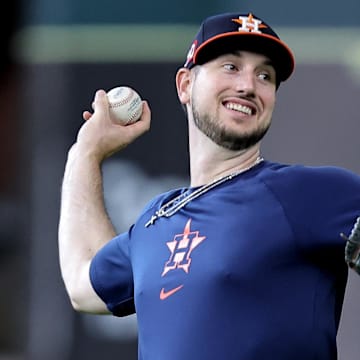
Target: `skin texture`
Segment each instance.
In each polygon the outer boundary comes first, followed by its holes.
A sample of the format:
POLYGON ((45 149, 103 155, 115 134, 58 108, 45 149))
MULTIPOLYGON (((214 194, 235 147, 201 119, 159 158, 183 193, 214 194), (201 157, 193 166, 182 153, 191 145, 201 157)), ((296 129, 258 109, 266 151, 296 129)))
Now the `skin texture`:
POLYGON ((185 69, 180 69, 177 75, 177 86, 179 99, 187 108, 189 127, 190 157, 192 185, 200 185, 210 181, 216 177, 226 175, 249 165, 259 156, 260 141, 267 131, 270 125, 276 97, 276 76, 275 71, 268 58, 262 55, 243 51, 232 54, 223 55, 191 70, 185 69), (229 104, 234 107, 242 106, 245 111, 238 111, 228 108, 229 104))
POLYGON ((143 104, 143 113, 140 120, 130 126, 124 126, 112 123, 109 114, 109 105, 105 90, 100 90, 96 92, 93 104, 94 113, 86 111, 82 114, 85 121, 79 132, 76 143, 70 149, 63 179, 58 237, 59 241, 59 253, 61 273, 70 299, 74 308, 79 311, 95 313, 104 313, 108 312, 105 305, 92 288, 89 277, 89 268, 91 260, 97 251, 111 239, 115 236, 115 231, 105 210, 101 169, 101 164, 103 160, 125 147, 150 129, 150 110, 145 100, 143 104))
MULTIPOLYGON (((273 101, 272 96, 272 85, 270 81, 271 77, 267 80, 258 82, 261 86, 257 86, 260 90, 255 91, 256 87, 250 77, 249 79, 243 78, 238 81, 238 77, 242 76, 247 77, 245 73, 246 69, 242 69, 245 55, 240 53, 235 55, 223 56, 208 64, 204 71, 195 71, 195 80, 191 100, 191 110, 195 125, 206 135, 217 144, 230 150, 245 150, 259 142, 266 133, 270 125, 269 115, 264 113, 265 120, 261 119, 252 129, 243 131, 236 131, 222 123, 220 112, 224 103, 219 104, 214 113, 209 108, 211 104, 207 106, 202 106, 208 100, 202 98, 202 89, 205 80, 218 86, 213 91, 224 92, 224 100, 249 107, 252 112, 258 111, 266 106, 259 106, 258 103, 263 99, 269 103, 273 101), (231 90, 232 85, 227 82, 240 81, 244 83, 243 87, 240 91, 235 89, 234 95, 227 90, 228 86, 231 90), (244 75, 240 74, 241 70, 244 75)), ((271 71, 260 68, 254 75, 265 79, 271 71)), ((244 119, 235 119, 235 121, 250 121, 249 116, 246 112, 242 111, 241 113, 244 119)), ((270 107, 269 113, 273 111, 270 107)))
MULTIPOLYGON (((262 55, 246 52, 239 52, 221 56, 191 70, 182 68, 177 72, 176 83, 179 100, 186 107, 188 118, 191 186, 201 185, 251 165, 255 162, 260 153, 260 141, 270 125, 272 113, 275 105, 276 79, 275 72, 268 59, 262 55)), ((115 236, 115 230, 110 221, 104 205, 101 166, 103 160, 124 148, 149 130, 151 114, 147 102, 143 100, 143 111, 140 120, 132 124, 125 126, 113 123, 109 115, 109 104, 104 90, 98 90, 95 95, 92 112, 86 110, 83 114, 84 123, 78 134, 76 143, 70 149, 63 179, 59 227, 59 252, 61 272, 68 294, 74 308, 79 311, 98 313, 107 313, 106 306, 92 288, 89 277, 89 268, 91 260, 98 250, 115 236)))

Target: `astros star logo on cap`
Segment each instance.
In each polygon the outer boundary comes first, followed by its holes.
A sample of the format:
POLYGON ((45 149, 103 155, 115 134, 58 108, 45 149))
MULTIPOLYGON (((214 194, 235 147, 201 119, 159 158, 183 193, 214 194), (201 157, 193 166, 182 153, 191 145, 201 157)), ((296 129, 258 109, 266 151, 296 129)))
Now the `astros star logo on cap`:
POLYGON ((240 17, 236 19, 232 19, 232 21, 241 25, 242 26, 237 30, 242 31, 260 33, 262 32, 258 29, 265 28, 267 28, 267 26, 263 24, 261 20, 254 18, 252 14, 250 13, 247 17, 243 16, 238 16, 240 17))

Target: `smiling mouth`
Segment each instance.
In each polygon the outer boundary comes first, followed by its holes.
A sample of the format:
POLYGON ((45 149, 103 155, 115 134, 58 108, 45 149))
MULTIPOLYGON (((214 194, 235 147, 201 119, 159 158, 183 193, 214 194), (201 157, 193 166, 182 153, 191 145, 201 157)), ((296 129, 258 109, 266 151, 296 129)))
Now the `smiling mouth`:
POLYGON ((247 115, 252 115, 253 113, 253 109, 247 106, 236 103, 228 102, 225 105, 226 108, 228 109, 237 111, 247 115))

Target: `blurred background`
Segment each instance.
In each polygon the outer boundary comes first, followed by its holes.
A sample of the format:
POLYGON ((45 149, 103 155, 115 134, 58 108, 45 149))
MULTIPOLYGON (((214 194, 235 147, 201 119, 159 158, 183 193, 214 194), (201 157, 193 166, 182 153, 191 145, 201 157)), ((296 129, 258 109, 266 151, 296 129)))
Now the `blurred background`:
MULTIPOLYGON (((82 111, 90 108, 94 93, 99 88, 109 89, 118 85, 127 85, 135 88, 151 105, 153 115, 152 130, 127 149, 104 164, 105 195, 110 215, 119 231, 126 229, 147 200, 156 193, 188 183, 187 134, 186 121, 176 96, 174 79, 177 68, 183 64, 189 47, 202 19, 217 12, 234 11, 252 12, 270 23, 295 52, 297 65, 294 76, 280 87, 277 106, 272 127, 263 145, 263 155, 266 159, 289 163, 343 166, 360 174, 360 117, 359 113, 360 89, 360 4, 358 0, 343 0, 340 5, 323 0, 294 2, 286 1, 219 1, 163 0, 124 2, 114 0, 86 1, 12 0, 3 11, 2 52, 0 67, 0 250, 0 360, 30 360, 121 359, 137 359, 136 316, 121 318, 93 316, 75 313, 70 306, 59 272, 57 245, 57 231, 61 181, 67 153, 82 122, 82 111)), ((340 360, 358 360, 360 352, 360 277, 350 273, 338 339, 340 360)))

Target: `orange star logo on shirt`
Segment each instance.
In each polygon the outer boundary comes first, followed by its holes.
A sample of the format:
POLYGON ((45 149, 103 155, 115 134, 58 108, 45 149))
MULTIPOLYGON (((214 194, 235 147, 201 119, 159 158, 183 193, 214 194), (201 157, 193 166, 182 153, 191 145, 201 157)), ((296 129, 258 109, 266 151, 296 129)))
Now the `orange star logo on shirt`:
POLYGON ((207 238, 204 236, 199 236, 199 231, 191 231, 190 227, 191 223, 191 219, 189 219, 186 224, 183 233, 175 235, 173 240, 166 243, 171 253, 169 260, 165 264, 163 272, 161 276, 163 276, 169 271, 177 268, 182 269, 187 273, 189 272, 189 268, 192 260, 191 255, 192 251, 203 241, 207 238))

